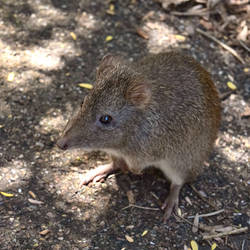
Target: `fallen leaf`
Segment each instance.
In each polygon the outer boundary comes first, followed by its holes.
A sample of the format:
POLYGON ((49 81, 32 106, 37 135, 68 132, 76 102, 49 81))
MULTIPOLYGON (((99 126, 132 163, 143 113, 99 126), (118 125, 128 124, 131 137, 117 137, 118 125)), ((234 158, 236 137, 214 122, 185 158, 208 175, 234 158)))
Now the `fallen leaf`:
POLYGON ((42 231, 41 230, 40 235, 46 236, 44 235, 46 235, 51 231, 47 229, 46 229, 42 231))
POLYGON ((186 37, 181 35, 175 35, 175 39, 179 41, 185 41, 186 39, 186 37))
POLYGON ((198 243, 197 245, 196 241, 192 240, 191 243, 192 250, 198 250, 198 243))
POLYGON ((70 32, 70 34, 73 40, 77 40, 77 37, 75 33, 74 32, 70 32))
POLYGON ((148 230, 144 230, 144 231, 141 235, 142 237, 146 235, 148 232, 148 230))
POLYGON ((149 39, 149 35, 144 31, 142 29, 138 28, 136 31, 138 35, 147 40, 149 39))
POLYGON ((93 85, 88 83, 80 83, 77 85, 83 88, 92 89, 93 87, 93 85))
POLYGON ((31 191, 28 192, 33 199, 36 199, 36 195, 31 191))
POLYGON ((113 38, 114 37, 110 35, 106 37, 105 40, 107 42, 111 41, 113 38))
POLYGON ((250 71, 250 69, 248 68, 244 68, 244 72, 247 73, 250 71))
POLYGON ((248 26, 246 24, 246 20, 245 20, 241 23, 240 27, 241 25, 241 30, 238 34, 237 36, 237 40, 245 41, 247 40, 248 32, 248 26))
POLYGON ((193 224, 192 231, 194 233, 198 232, 199 219, 199 215, 198 212, 195 216, 193 224))
POLYGON ((188 204, 192 206, 192 203, 189 197, 187 196, 186 195, 185 200, 186 200, 188 204))
POLYGON ((44 202, 33 199, 28 199, 29 202, 33 204, 40 205, 44 203, 44 202))
POLYGON ((214 242, 211 247, 211 250, 214 250, 217 246, 216 242, 215 244, 214 242))
POLYGON ((3 196, 8 197, 13 197, 15 195, 13 194, 4 192, 0 192, 3 196))
POLYGON ((15 77, 15 73, 14 72, 10 72, 12 73, 9 73, 7 77, 7 81, 11 82, 12 81, 13 81, 15 77))
POLYGON ((129 225, 125 228, 128 229, 133 229, 134 227, 134 225, 129 225))
POLYGON ((236 85, 230 81, 229 82, 228 80, 227 85, 230 89, 235 90, 237 89, 236 85))
POLYGON ((225 226, 227 227, 220 227, 215 229, 216 232, 229 232, 235 229, 233 228, 235 227, 229 226, 225 226))
POLYGON ((133 238, 128 235, 125 235, 126 240, 131 243, 135 242, 134 241, 133 238))
POLYGON ((161 3, 163 8, 167 9, 169 5, 174 4, 175 6, 181 4, 181 3, 189 1, 190 0, 156 0, 161 3))
POLYGON ((177 213, 179 217, 182 217, 182 213, 180 208, 178 206, 177 211, 177 213))
POLYGON ((115 8, 114 4, 110 4, 109 7, 109 8, 106 12, 106 13, 111 15, 115 15, 115 8))
POLYGON ((210 22, 203 19, 201 19, 200 22, 200 24, 208 30, 211 30, 213 28, 213 24, 210 22))

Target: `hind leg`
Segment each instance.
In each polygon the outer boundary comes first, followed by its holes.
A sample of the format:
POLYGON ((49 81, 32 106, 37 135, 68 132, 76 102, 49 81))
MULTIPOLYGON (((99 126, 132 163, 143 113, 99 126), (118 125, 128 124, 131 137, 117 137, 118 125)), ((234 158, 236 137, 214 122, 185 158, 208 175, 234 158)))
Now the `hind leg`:
POLYGON ((170 216, 173 210, 174 209, 178 207, 179 195, 180 191, 182 187, 182 185, 178 185, 174 183, 171 183, 170 190, 170 192, 168 196, 164 202, 161 208, 164 210, 165 210, 163 218, 164 224, 170 216))

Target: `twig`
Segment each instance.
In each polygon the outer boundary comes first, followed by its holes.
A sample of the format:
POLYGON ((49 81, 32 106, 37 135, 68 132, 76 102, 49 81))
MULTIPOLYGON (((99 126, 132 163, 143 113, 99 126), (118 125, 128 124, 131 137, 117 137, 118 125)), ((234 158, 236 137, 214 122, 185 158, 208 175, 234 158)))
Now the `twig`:
MULTIPOLYGON (((199 219, 201 217, 207 217, 216 215, 220 213, 224 212, 224 209, 222 209, 217 211, 216 211, 205 214, 198 215, 199 219)), ((188 216, 188 218, 193 218, 196 216, 188 216)))
POLYGON ((203 225, 205 224, 199 223, 198 226, 194 225, 193 222, 191 222, 183 217, 176 214, 173 215, 178 218, 179 218, 192 226, 196 227, 197 228, 207 232, 211 232, 211 228, 208 226, 203 225))
POLYGON ((242 243, 242 247, 241 250, 244 250, 245 242, 247 240, 244 239, 242 243))
POLYGON ((171 14, 178 16, 204 16, 208 14, 208 11, 206 10, 201 10, 203 11, 198 11, 182 12, 172 11, 171 14))
POLYGON ((161 209, 157 208, 145 207, 141 206, 132 204, 129 205, 121 209, 124 210, 130 207, 135 207, 141 209, 149 210, 153 210, 157 211, 161 209))
POLYGON ((154 193, 152 191, 150 192, 153 197, 158 201, 160 201, 159 197, 154 193))
POLYGON ((220 41, 216 38, 204 31, 198 28, 197 29, 196 28, 197 32, 203 35, 217 43, 222 47, 228 51, 233 55, 243 64, 245 63, 243 59, 240 57, 236 51, 227 45, 220 41))
POLYGON ((152 192, 150 192, 153 197, 155 198, 156 202, 159 207, 162 207, 162 203, 158 196, 152 192))
POLYGON ((193 190, 199 197, 201 199, 215 209, 218 210, 218 208, 213 204, 202 196, 199 192, 194 186, 190 184, 190 186, 193 190))
POLYGON ((248 231, 248 227, 242 227, 244 228, 235 229, 231 231, 227 232, 220 233, 211 235, 207 235, 203 236, 204 241, 205 240, 215 238, 217 238, 229 235, 236 234, 237 234, 248 231))
POLYGON ((240 45, 250 53, 250 48, 248 48, 248 46, 241 40, 239 40, 240 45))
MULTIPOLYGON (((193 226, 193 223, 183 217, 178 215, 174 213, 173 214, 174 216, 180 219, 193 226)), ((199 228, 199 227, 198 226, 198 228, 199 228)))

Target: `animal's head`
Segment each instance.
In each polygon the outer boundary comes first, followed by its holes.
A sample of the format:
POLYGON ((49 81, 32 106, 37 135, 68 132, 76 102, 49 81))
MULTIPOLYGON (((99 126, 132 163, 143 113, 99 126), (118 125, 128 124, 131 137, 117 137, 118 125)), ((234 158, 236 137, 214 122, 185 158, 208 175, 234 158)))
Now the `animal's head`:
POLYGON ((151 100, 151 91, 150 86, 146 81, 141 74, 137 73, 132 67, 120 58, 111 55, 107 55, 103 59, 97 71, 96 78, 96 83, 92 89, 82 102, 79 111, 69 121, 62 135, 56 144, 63 150, 74 147, 79 147, 85 149, 120 149, 126 141, 128 136, 133 134, 137 122, 145 109, 151 100))

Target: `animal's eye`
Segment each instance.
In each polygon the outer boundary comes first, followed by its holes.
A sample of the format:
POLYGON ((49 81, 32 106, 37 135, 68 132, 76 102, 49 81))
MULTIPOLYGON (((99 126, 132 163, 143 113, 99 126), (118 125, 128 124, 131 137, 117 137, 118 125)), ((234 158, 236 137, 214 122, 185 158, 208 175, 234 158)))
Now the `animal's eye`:
POLYGON ((105 115, 101 116, 99 120, 100 120, 101 123, 107 125, 108 124, 112 121, 112 117, 109 115, 105 115))

